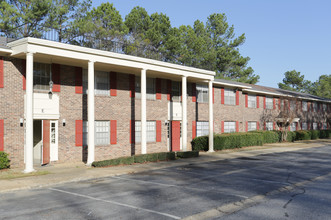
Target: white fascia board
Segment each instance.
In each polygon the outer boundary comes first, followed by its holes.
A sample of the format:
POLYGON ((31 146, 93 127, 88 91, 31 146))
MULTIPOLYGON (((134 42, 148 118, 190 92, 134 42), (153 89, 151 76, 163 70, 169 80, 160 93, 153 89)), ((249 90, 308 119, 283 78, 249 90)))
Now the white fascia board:
POLYGON ((206 70, 189 67, 155 60, 111 52, 94 49, 73 45, 50 41, 41 39, 31 38, 26 38, 15 41, 8 44, 9 47, 13 48, 15 54, 25 52, 18 48, 22 45, 26 44, 30 45, 26 48, 30 52, 47 54, 57 56, 68 57, 81 60, 92 60, 96 62, 109 63, 117 65, 126 66, 135 68, 152 70, 175 74, 178 75, 183 75, 189 77, 196 77, 210 80, 214 78, 215 72, 206 70), (172 70, 171 72, 167 70, 172 70))
POLYGON ((239 88, 246 89, 252 88, 248 86, 246 86, 235 84, 220 82, 213 81, 213 84, 217 85, 226 86, 239 88))
POLYGON ((290 96, 278 93, 266 92, 257 90, 249 89, 243 89, 244 93, 245 92, 257 93, 262 94, 276 96, 289 97, 290 97, 290 96))
POLYGON ((3 53, 8 54, 12 54, 13 51, 11 49, 1 48, 0 49, 0 53, 2 54, 3 53))

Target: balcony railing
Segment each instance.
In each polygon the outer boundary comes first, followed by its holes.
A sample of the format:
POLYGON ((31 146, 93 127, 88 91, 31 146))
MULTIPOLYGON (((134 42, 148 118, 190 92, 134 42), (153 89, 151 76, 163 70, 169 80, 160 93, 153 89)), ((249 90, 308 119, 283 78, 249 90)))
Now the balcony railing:
POLYGON ((130 42, 130 40, 123 37, 120 39, 112 37, 96 37, 91 34, 87 33, 71 33, 66 30, 62 30, 51 28, 42 27, 38 27, 39 31, 33 32, 33 31, 28 34, 24 34, 26 31, 26 25, 21 26, 5 32, 0 30, 0 47, 4 47, 10 42, 23 38, 27 37, 31 37, 75 45, 90 48, 117 53, 152 59, 170 63, 193 67, 203 69, 210 70, 214 70, 213 66, 209 63, 204 63, 192 60, 189 64, 181 62, 182 55, 174 55, 167 51, 160 52, 151 45, 139 45, 135 42, 130 42))

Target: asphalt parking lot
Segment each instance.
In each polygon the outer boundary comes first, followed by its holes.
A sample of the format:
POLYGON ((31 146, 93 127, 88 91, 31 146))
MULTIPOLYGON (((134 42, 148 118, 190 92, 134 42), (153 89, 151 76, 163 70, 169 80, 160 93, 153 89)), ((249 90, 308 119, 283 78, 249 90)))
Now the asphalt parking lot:
POLYGON ((44 188, 29 190, 24 190, 0 194, 0 207, 1 219, 161 219, 301 219, 327 219, 331 214, 331 159, 331 145, 322 147, 306 148, 301 150, 281 153, 262 154, 257 156, 190 164, 136 173, 63 184, 44 188))

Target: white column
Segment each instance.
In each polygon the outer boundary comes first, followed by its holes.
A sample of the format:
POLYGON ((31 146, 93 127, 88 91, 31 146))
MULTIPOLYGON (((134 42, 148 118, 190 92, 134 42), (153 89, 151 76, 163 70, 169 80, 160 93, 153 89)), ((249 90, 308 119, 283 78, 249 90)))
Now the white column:
POLYGON ((94 161, 95 157, 95 141, 94 143, 95 137, 95 115, 94 88, 94 61, 89 61, 88 64, 88 152, 87 165, 91 165, 94 161))
POLYGON ((146 125, 147 127, 146 114, 146 69, 142 69, 141 72, 141 152, 142 154, 146 154, 147 152, 147 130, 146 125))
POLYGON ((187 151, 187 78, 186 76, 182 76, 182 149, 183 151, 187 151))
POLYGON ((26 159, 25 164, 25 168, 24 172, 27 173, 32 172, 34 171, 33 164, 33 53, 28 52, 26 55, 26 148, 25 157, 26 159))
POLYGON ((213 85, 212 81, 209 81, 208 83, 209 91, 208 89, 209 99, 209 148, 208 152, 214 152, 214 148, 213 131, 213 85))

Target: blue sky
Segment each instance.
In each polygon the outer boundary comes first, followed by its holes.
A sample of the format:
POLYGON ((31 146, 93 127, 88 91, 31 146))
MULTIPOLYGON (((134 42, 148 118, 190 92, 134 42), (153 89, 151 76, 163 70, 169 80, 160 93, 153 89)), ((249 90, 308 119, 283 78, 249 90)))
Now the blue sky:
MULTIPOLYGON (((172 26, 177 27, 181 25, 193 25, 194 21, 198 19, 205 22, 208 16, 214 13, 225 13, 228 19, 228 23, 234 25, 236 36, 245 33, 246 37, 246 42, 239 49, 243 56, 248 56, 251 58, 249 65, 254 69, 254 73, 260 75, 260 80, 258 84, 267 86, 276 87, 278 82, 281 82, 286 71, 295 69, 305 76, 305 79, 316 81, 320 75, 327 74, 331 74, 331 1, 327 0, 213 0, 114 0, 109 2, 113 3, 124 19, 134 6, 140 6, 146 9, 149 14, 156 12, 165 14, 170 18, 172 26)), ((108 0, 93 0, 93 6, 95 7, 108 0)))

